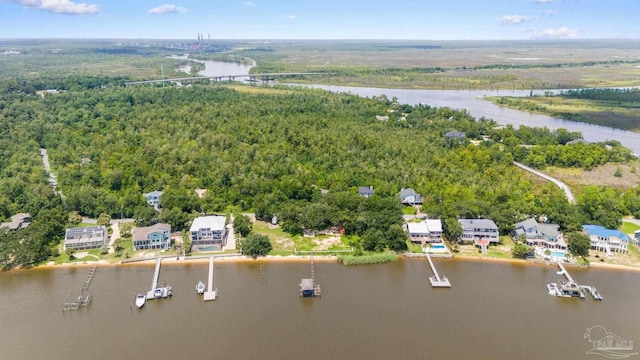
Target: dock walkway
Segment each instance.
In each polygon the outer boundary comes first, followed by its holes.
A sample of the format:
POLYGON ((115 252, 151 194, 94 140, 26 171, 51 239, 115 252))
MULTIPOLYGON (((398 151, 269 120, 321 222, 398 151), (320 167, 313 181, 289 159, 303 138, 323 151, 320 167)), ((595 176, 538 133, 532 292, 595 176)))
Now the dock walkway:
POLYGON ((217 296, 217 289, 215 289, 213 285, 214 273, 214 257, 210 257, 209 259, 208 280, 208 285, 206 290, 204 293, 204 301, 215 300, 217 296))
POLYGON ((80 291, 80 295, 77 297, 75 301, 71 302, 65 302, 63 305, 63 311, 70 310, 76 310, 83 306, 87 307, 91 304, 92 300, 91 295, 84 293, 88 290, 97 268, 97 263, 93 265, 93 266, 85 280, 82 286, 80 291))
POLYGON ((428 263, 434 275, 435 276, 429 277, 429 279, 432 287, 451 287, 450 281, 444 276, 440 277, 435 266, 432 261, 429 253, 425 251, 426 256, 428 261, 428 263))

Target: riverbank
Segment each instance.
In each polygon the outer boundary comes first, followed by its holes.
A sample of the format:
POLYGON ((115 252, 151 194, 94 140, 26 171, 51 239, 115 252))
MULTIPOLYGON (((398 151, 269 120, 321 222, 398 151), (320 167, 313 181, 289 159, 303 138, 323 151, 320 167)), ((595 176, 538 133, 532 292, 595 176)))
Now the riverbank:
MULTIPOLYGON (((310 261, 310 255, 290 255, 286 256, 272 255, 255 259, 248 256, 229 254, 228 255, 209 255, 181 257, 171 256, 163 257, 163 265, 207 264, 208 264, 210 256, 214 256, 216 263, 249 263, 253 262, 257 264, 272 263, 302 263, 310 261)), ((57 264, 48 263, 43 265, 25 269, 11 269, 15 271, 24 270, 36 270, 62 268, 82 268, 91 267, 96 264, 100 267, 135 266, 151 266, 155 264, 156 258, 152 258, 136 260, 123 263, 119 262, 115 263, 104 260, 57 264)), ((458 262, 493 263, 511 264, 516 265, 545 267, 549 266, 556 267, 557 265, 553 262, 544 262, 510 258, 481 257, 457 254, 453 256, 451 260, 458 262)), ((593 262, 588 266, 583 268, 589 269, 589 268, 620 271, 627 272, 640 273, 640 267, 615 264, 593 262)), ((335 263, 339 263, 338 257, 331 255, 314 255, 314 262, 335 263)), ((413 256, 398 256, 399 261, 420 258, 424 256, 414 256, 417 254, 410 254, 413 256)), ((569 267, 575 267, 575 265, 564 264, 569 267)))

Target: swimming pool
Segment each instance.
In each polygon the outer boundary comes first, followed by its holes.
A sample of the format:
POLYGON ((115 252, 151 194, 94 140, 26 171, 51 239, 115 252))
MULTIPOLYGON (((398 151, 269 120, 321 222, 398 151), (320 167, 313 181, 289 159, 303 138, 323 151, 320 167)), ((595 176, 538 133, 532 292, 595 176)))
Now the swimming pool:
POLYGON ((566 253, 564 252, 566 251, 551 251, 551 256, 553 257, 560 258, 564 258, 566 253))
POLYGON ((436 249, 443 249, 446 247, 442 244, 435 244, 431 246, 433 247, 431 248, 436 249))

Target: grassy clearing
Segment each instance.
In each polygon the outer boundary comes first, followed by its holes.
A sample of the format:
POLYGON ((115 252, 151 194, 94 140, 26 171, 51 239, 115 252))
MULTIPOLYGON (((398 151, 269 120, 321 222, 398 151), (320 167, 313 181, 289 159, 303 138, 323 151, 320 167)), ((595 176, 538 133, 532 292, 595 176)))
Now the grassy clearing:
POLYGON ((589 171, 581 169, 549 167, 543 171, 551 176, 559 179, 566 183, 578 194, 581 188, 587 185, 607 186, 622 190, 630 188, 640 183, 640 161, 636 160, 623 164, 607 164, 599 166, 589 171), (619 167, 623 175, 618 177, 614 176, 619 167))
POLYGON ((351 250, 349 237, 342 236, 318 235, 313 237, 296 235, 292 236, 284 232, 278 227, 270 227, 268 223, 261 221, 255 221, 253 224, 253 231, 259 234, 268 236, 273 247, 272 254, 291 254, 300 251, 330 251, 351 250))
POLYGON ((353 255, 346 255, 342 254, 338 255, 338 261, 346 265, 378 264, 398 261, 398 255, 392 252, 384 252, 382 253, 365 253, 367 254, 357 256, 353 255))
POLYGON ((632 238, 634 236, 632 235, 636 232, 634 231, 640 230, 640 226, 630 222, 624 222, 624 220, 621 227, 621 231, 625 233, 626 234, 630 234, 632 238))
POLYGON ((251 94, 268 95, 276 95, 274 94, 288 95, 293 93, 293 91, 268 87, 253 86, 233 84, 231 85, 227 85, 226 87, 230 88, 239 92, 251 94))
POLYGON ((424 252, 421 246, 417 244, 412 243, 409 241, 407 241, 408 251, 411 253, 422 253, 424 252))

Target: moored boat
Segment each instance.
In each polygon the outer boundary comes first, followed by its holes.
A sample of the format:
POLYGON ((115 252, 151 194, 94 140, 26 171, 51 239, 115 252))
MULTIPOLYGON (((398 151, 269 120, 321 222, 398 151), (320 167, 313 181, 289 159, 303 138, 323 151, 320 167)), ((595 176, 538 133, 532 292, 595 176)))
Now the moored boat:
POLYGON ((196 286, 196 290, 197 294, 204 294, 205 290, 205 286, 203 282, 201 281, 200 280, 196 286))
POLYGON ((136 297, 136 306, 139 308, 143 307, 146 302, 146 295, 144 294, 138 294, 136 297))

